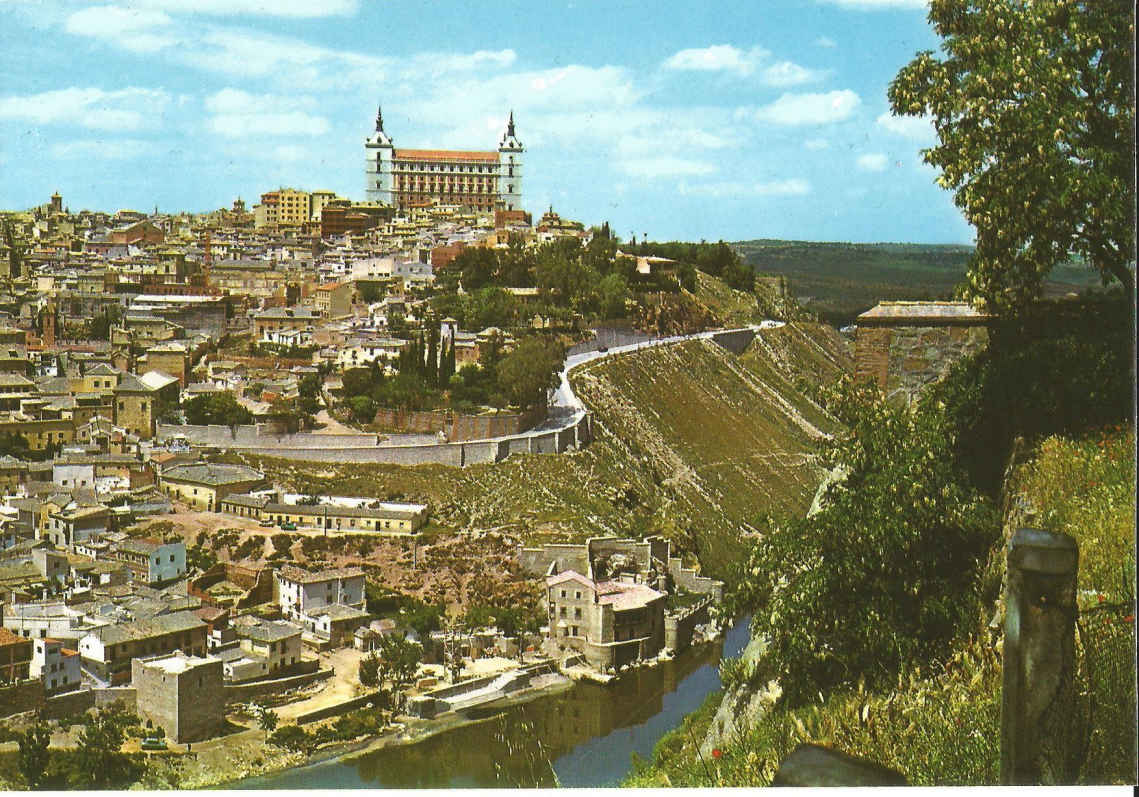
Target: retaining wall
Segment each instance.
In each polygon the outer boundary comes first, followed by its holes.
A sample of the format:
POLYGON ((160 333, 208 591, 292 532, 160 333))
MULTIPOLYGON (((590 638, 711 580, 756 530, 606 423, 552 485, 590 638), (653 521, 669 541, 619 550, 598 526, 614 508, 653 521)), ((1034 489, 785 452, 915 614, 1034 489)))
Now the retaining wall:
POLYGON ((360 697, 347 700, 343 702, 300 715, 296 719, 296 724, 301 725, 340 715, 356 709, 363 708, 369 703, 383 703, 386 699, 381 691, 377 691, 360 697))
MULTIPOLYGON (((304 685, 329 678, 333 675, 333 669, 327 669, 281 678, 244 684, 224 684, 223 691, 226 703, 243 702, 268 694, 273 694, 304 685)), ((312 665, 319 666, 319 662, 313 660, 312 665)))
POLYGON ((542 422, 545 417, 545 408, 537 408, 524 413, 504 413, 475 415, 441 411, 421 412, 390 409, 378 409, 374 422, 383 428, 401 433, 434 434, 444 432, 450 442, 465 442, 518 435, 542 422))
POLYGON ((744 352, 756 337, 756 332, 751 329, 742 329, 716 333, 710 337, 716 343, 734 354, 739 355, 744 352))
POLYGON ((46 700, 43 708, 44 716, 49 719, 65 719, 77 717, 91 708, 104 708, 116 703, 121 703, 127 710, 134 711, 137 703, 136 689, 132 687, 114 687, 110 688, 83 689, 54 696, 46 700))
POLYGON ((306 435, 258 436, 253 427, 237 427, 238 432, 230 436, 230 427, 159 426, 159 440, 165 440, 176 434, 184 434, 194 445, 235 450, 248 454, 311 462, 412 465, 427 464, 441 464, 457 467, 498 462, 515 453, 561 453, 571 447, 584 445, 592 439, 590 415, 582 414, 561 429, 523 432, 519 435, 478 441, 414 445, 351 445, 337 439, 368 437, 375 441, 375 435, 306 435))
POLYGON ((0 717, 42 709, 45 703, 42 679, 32 679, 16 684, 0 687, 0 717))

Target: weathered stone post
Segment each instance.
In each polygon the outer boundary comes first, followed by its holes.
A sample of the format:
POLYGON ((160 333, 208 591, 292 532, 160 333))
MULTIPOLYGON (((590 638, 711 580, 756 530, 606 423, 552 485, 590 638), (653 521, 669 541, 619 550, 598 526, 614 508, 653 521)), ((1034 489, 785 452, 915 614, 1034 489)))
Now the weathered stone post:
POLYGON ((1078 774, 1080 726, 1076 702, 1077 685, 1074 642, 1078 545, 1069 535, 1021 527, 1017 530, 1009 544, 1003 653, 1003 673, 1001 727, 1001 783, 1007 785, 1056 785, 1074 782, 1078 774))

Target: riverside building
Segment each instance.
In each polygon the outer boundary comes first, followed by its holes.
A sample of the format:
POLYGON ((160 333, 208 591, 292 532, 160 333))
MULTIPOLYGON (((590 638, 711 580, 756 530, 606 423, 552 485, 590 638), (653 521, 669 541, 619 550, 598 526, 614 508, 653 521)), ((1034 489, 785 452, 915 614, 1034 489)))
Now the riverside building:
POLYGON ((365 163, 366 197, 369 202, 378 202, 401 209, 432 204, 455 205, 470 211, 491 213, 496 210, 521 210, 524 147, 517 137, 512 111, 496 151, 462 151, 395 148, 392 137, 384 130, 382 112, 378 110, 373 134, 365 140, 365 163))

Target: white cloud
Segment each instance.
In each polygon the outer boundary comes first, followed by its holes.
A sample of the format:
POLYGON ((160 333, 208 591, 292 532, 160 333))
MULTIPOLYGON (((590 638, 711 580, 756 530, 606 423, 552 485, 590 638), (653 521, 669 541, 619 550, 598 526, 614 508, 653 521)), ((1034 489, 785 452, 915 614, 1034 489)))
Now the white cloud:
POLYGON ((102 130, 136 130, 155 126, 170 101, 170 97, 165 91, 132 87, 114 91, 104 91, 100 89, 71 87, 32 95, 0 97, 0 118, 16 119, 37 124, 67 124, 102 130))
POLYGON ((888 165, 888 160, 886 155, 881 153, 870 153, 859 156, 856 161, 857 168, 862 171, 871 172, 880 172, 885 171, 888 165))
POLYGON ((897 9, 908 10, 923 10, 928 8, 928 0, 819 0, 819 2, 827 3, 848 9, 868 11, 897 9))
POLYGON ((133 0, 133 4, 175 13, 187 13, 230 16, 235 15, 266 16, 304 18, 351 15, 356 13, 360 4, 359 0, 133 0))
POLYGON ((665 69, 681 71, 717 71, 732 72, 744 76, 752 74, 758 67, 760 63, 771 55, 770 51, 757 46, 746 51, 727 44, 715 45, 704 48, 692 48, 679 51, 666 60, 663 65, 665 69))
POLYGON ((206 109, 213 114, 208 123, 209 128, 220 135, 232 138, 241 138, 254 136, 295 135, 316 136, 327 132, 332 128, 326 118, 310 114, 301 109, 312 106, 313 100, 302 95, 286 96, 268 94, 256 95, 237 89, 226 88, 208 97, 205 102, 206 109))
POLYGON ((774 102, 755 110, 754 115, 757 120, 786 126, 827 124, 844 120, 850 117, 861 103, 861 99, 855 92, 848 90, 839 90, 825 93, 785 93, 774 102))
POLYGON ((620 163, 620 169, 631 176, 653 178, 673 176, 693 176, 709 174, 716 171, 716 166, 706 162, 698 161, 672 156, 655 157, 629 160, 620 163))
POLYGON ((118 46, 133 52, 152 53, 176 44, 179 39, 169 30, 174 21, 165 13, 157 10, 131 9, 110 5, 90 7, 71 14, 64 24, 64 29, 69 33, 111 41, 118 46))
POLYGON ((819 138, 807 139, 803 144, 804 148, 813 151, 820 151, 829 148, 830 144, 828 140, 819 138))
POLYGON ((821 71, 809 69, 789 61, 782 61, 765 68, 762 73, 764 83, 776 87, 788 87, 817 81, 823 78, 826 73, 821 71))
POLYGON ((815 40, 814 44, 819 47, 828 48, 833 48, 837 47, 837 43, 829 37, 825 36, 820 36, 815 40))
POLYGON ((893 134, 916 140, 933 141, 936 135, 931 118, 907 116, 896 116, 886 111, 876 119, 876 125, 893 134))
POLYGON ((811 185, 807 180, 800 178, 789 178, 787 179, 763 182, 723 181, 690 185, 683 183, 678 187, 678 194, 690 196, 700 196, 717 198, 805 196, 811 192, 811 185))
POLYGON ((663 63, 663 69, 675 71, 693 71, 730 73, 742 77, 747 77, 758 73, 763 84, 778 87, 787 87, 821 79, 826 73, 806 68, 787 60, 763 66, 773 53, 762 47, 756 46, 746 51, 731 45, 722 44, 701 48, 695 48, 678 51, 663 63))

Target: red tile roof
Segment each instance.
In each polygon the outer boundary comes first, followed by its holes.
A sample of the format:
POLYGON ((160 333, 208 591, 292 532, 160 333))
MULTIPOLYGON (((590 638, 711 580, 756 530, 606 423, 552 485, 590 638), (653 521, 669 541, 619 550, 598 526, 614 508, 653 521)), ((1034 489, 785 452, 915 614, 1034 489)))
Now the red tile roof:
POLYGON ((475 161, 496 163, 500 160, 497 152, 462 151, 406 149, 396 149, 392 159, 399 160, 456 161, 475 161))

